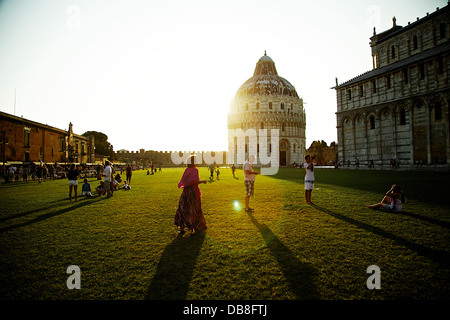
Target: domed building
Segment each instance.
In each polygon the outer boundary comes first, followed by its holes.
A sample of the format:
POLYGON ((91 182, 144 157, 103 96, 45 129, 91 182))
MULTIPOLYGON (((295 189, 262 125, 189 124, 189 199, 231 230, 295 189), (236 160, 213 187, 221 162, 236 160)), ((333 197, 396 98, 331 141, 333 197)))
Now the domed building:
POLYGON ((298 95, 293 85, 288 81, 278 75, 274 62, 266 53, 257 62, 253 76, 242 84, 237 91, 231 103, 230 110, 228 115, 229 143, 228 154, 232 156, 228 159, 229 163, 241 164, 242 157, 237 157, 238 153, 245 154, 245 159, 256 149, 249 144, 251 139, 245 138, 245 144, 238 142, 239 138, 229 133, 241 129, 245 132, 249 129, 254 129, 258 137, 256 151, 258 155, 258 163, 262 163, 260 150, 261 138, 259 137, 260 129, 267 129, 267 152, 272 154, 272 149, 279 152, 278 166, 287 166, 293 163, 303 163, 305 152, 305 114, 303 106, 303 101, 298 95), (273 148, 270 137, 271 129, 278 129, 279 137, 278 148, 273 148))

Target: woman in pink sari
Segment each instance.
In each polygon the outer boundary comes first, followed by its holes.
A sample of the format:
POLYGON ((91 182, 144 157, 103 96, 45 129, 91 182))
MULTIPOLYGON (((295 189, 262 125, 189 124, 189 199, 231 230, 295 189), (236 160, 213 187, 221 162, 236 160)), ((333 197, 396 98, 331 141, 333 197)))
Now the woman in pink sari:
POLYGON ((178 208, 174 220, 175 225, 177 226, 180 234, 184 234, 186 229, 194 231, 194 232, 204 230, 207 228, 201 206, 201 193, 198 184, 202 183, 206 183, 206 180, 200 180, 198 170, 195 164, 195 156, 189 156, 186 161, 187 166, 179 183, 178 184, 178 188, 184 188, 180 198, 178 208))

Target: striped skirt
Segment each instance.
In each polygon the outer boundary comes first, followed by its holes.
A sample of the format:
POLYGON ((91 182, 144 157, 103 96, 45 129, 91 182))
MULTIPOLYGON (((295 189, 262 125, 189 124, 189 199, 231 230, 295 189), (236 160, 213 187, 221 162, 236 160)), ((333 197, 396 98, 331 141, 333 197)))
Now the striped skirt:
POLYGON ((207 229, 206 222, 202 211, 201 204, 201 198, 196 199, 196 195, 195 190, 193 186, 189 186, 184 188, 180 198, 178 208, 174 219, 174 223, 178 228, 198 231, 207 229))

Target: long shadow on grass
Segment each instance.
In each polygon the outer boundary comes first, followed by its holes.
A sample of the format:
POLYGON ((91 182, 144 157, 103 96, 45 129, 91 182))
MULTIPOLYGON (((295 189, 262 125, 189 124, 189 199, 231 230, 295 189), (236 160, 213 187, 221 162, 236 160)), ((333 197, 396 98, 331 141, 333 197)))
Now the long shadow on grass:
POLYGON ((52 205, 48 205, 48 202, 45 207, 38 208, 34 209, 24 212, 5 217, 1 218, 0 217, 0 222, 2 222, 20 217, 32 214, 43 211, 43 210, 47 210, 51 208, 54 208, 66 205, 68 203, 62 200, 56 200, 57 203, 52 205))
POLYGON ((288 249, 272 231, 272 230, 263 223, 259 223, 253 216, 251 213, 248 213, 251 221, 257 228, 261 232, 262 236, 271 252, 275 257, 281 269, 297 299, 308 300, 320 298, 315 285, 314 280, 317 274, 316 270, 310 265, 300 262, 296 256, 288 249))
MULTIPOLYGON (((48 213, 40 215, 37 217, 28 221, 18 224, 11 225, 3 228, 0 228, 0 234, 10 230, 18 228, 38 222, 45 220, 52 217, 66 213, 93 203, 97 201, 98 200, 84 200, 63 209, 48 213)), ((28 213, 38 212, 38 210, 33 210, 28 213)))
POLYGON ((402 215, 410 217, 424 221, 449 229, 450 229, 450 222, 443 221, 435 219, 429 217, 416 214, 405 211, 400 211, 402 212, 397 212, 394 214, 402 215))
POLYGON ((205 238, 205 232, 200 232, 193 235, 185 237, 178 237, 171 242, 164 250, 159 261, 156 271, 146 295, 145 299, 150 300, 185 300, 196 263, 196 260, 205 238))
POLYGON ((341 214, 319 206, 313 203, 312 206, 322 212, 360 228, 373 233, 382 237, 393 240, 400 245, 417 252, 417 253, 434 261, 445 266, 450 266, 450 256, 448 252, 440 250, 434 250, 407 240, 392 234, 382 229, 360 221, 351 218, 341 214))

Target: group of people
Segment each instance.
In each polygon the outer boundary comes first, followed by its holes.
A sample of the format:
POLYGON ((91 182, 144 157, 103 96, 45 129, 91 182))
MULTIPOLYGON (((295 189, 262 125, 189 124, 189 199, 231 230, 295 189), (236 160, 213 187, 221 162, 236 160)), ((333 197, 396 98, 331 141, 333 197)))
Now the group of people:
MULTIPOLYGON (((100 181, 100 185, 95 188, 98 196, 104 195, 108 198, 113 196, 113 192, 119 189, 119 183, 122 181, 119 173, 114 177, 115 170, 111 165, 109 161, 105 161, 105 166, 102 177, 104 179, 100 181)), ((72 203, 72 193, 74 190, 75 201, 77 201, 78 195, 78 180, 80 176, 80 170, 73 164, 72 164, 67 174, 67 177, 69 181, 69 199, 72 203)), ((90 184, 85 177, 82 187, 82 196, 93 197, 90 184)), ((125 190, 130 190, 131 174, 131 167, 128 172, 129 165, 127 168, 127 178, 121 188, 125 190)))
POLYGON ((0 175, 5 177, 5 182, 23 181, 34 180, 40 183, 44 180, 48 179, 55 180, 60 174, 64 173, 64 169, 56 163, 56 165, 50 164, 46 164, 41 162, 38 164, 33 163, 28 165, 21 165, 17 167, 16 165, 11 165, 8 167, 2 166, 0 170, 0 175))
MULTIPOLYGON (((179 235, 183 234, 188 230, 194 232, 202 231, 207 229, 206 223, 201 206, 201 193, 199 188, 199 184, 206 183, 206 180, 200 180, 198 171, 195 162, 195 155, 190 155, 186 161, 187 166, 177 187, 183 189, 173 223, 177 226, 179 235)), ((399 186, 395 183, 380 202, 372 205, 365 205, 371 209, 376 209, 380 208, 387 212, 400 212, 402 209, 402 205, 405 201, 405 195, 399 186)), ((252 212, 255 210, 250 207, 250 199, 254 194, 254 189, 255 177, 260 172, 253 170, 252 164, 256 158, 254 155, 250 155, 243 165, 244 180, 245 186, 245 212, 252 212)), ((305 199, 307 204, 312 204, 311 197, 315 181, 313 157, 306 155, 305 162, 303 166, 305 170, 304 186, 305 190, 305 199)), ((233 178, 235 173, 235 168, 233 164, 232 168, 233 178)), ((213 170, 210 165, 211 177, 213 177, 213 170)))
POLYGON ((219 180, 220 170, 219 166, 214 166, 212 163, 209 167, 210 175, 210 180, 214 179, 214 173, 216 173, 216 179, 219 180))

